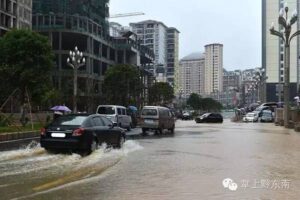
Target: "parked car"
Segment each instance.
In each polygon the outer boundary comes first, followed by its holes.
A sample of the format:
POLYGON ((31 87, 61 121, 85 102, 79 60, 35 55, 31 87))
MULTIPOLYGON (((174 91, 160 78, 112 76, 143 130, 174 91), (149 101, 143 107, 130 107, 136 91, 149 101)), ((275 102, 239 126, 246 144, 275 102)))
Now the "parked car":
POLYGON ((266 110, 262 112, 262 115, 260 119, 260 122, 274 122, 274 119, 272 111, 270 111, 266 110))
POLYGON ((262 115, 262 112, 266 110, 270 110, 272 108, 268 106, 261 106, 257 108, 252 112, 255 113, 258 117, 259 119, 262 115))
POLYGON ((192 120, 192 115, 188 112, 184 112, 182 115, 182 120, 192 120))
POLYGON ((157 131, 155 132, 161 135, 164 129, 168 129, 172 133, 174 133, 175 127, 175 117, 169 109, 164 107, 154 106, 146 106, 142 109, 141 116, 141 125, 143 134, 146 134, 146 131, 151 130, 157 131))
POLYGON ((208 113, 204 114, 195 118, 196 123, 223 123, 223 116, 221 114, 215 113, 208 113))
POLYGON ((125 133, 124 129, 117 127, 113 122, 106 118, 97 114, 90 115, 86 114, 72 114, 70 115, 65 115, 61 116, 55 120, 46 127, 41 129, 41 135, 40 139, 41 147, 45 148, 48 151, 66 151, 64 150, 90 154, 92 152, 97 149, 98 145, 105 143, 110 146, 121 148, 125 140, 125 133))
POLYGON ((116 105, 99 105, 97 109, 96 113, 106 117, 116 124, 120 127, 127 129, 129 131, 131 130, 132 124, 132 120, 130 115, 128 113, 127 115, 127 110, 125 107, 116 105))
POLYGON ((251 113, 247 113, 243 118, 243 122, 257 122, 258 120, 258 114, 253 112, 249 112, 251 113))

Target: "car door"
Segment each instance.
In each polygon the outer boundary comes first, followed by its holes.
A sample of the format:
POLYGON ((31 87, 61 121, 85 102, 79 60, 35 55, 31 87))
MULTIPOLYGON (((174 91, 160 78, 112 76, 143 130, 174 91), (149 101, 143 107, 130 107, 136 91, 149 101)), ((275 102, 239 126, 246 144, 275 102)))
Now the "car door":
POLYGON ((129 116, 127 116, 126 109, 124 108, 120 109, 122 110, 122 116, 124 123, 124 125, 125 127, 129 127, 130 124, 129 120, 129 116))
POLYGON ((214 114, 210 114, 207 118, 207 122, 210 123, 214 122, 215 118, 214 114))
POLYGON ((95 133, 98 140, 99 145, 101 145, 104 141, 105 143, 106 138, 105 131, 105 127, 103 121, 102 121, 100 116, 97 116, 93 117, 91 121, 92 121, 94 127, 93 128, 95 133))
POLYGON ((124 127, 124 123, 122 113, 122 109, 119 107, 117 107, 117 115, 118 121, 117 119, 118 123, 118 124, 120 127, 124 127))
POLYGON ((168 129, 172 128, 173 126, 173 116, 170 110, 168 112, 168 129))
POLYGON ((102 122, 103 121, 105 129, 106 140, 108 144, 117 144, 121 135, 121 132, 119 128, 118 127, 114 127, 112 122, 108 119, 104 117, 101 117, 102 122))

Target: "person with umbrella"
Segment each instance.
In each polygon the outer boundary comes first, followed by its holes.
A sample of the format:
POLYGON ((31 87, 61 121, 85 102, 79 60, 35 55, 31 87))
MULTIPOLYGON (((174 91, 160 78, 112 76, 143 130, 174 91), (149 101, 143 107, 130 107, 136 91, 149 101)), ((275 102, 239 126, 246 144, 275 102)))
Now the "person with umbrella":
POLYGON ((59 106, 55 106, 50 109, 53 111, 54 111, 53 120, 57 119, 58 118, 68 112, 72 112, 71 111, 67 106, 63 105, 57 105, 59 106))

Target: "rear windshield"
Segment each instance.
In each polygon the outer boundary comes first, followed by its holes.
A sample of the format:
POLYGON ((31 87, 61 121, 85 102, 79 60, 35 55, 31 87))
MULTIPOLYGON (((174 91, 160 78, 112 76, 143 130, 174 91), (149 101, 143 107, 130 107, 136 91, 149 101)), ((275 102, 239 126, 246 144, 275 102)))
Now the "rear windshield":
POLYGON ((115 114, 115 108, 113 107, 99 107, 98 112, 98 114, 102 114, 111 115, 115 114))
POLYGON ((158 114, 156 109, 143 109, 142 111, 142 115, 149 116, 157 116, 157 114, 158 114))
POLYGON ((51 125, 56 126, 62 125, 69 126, 74 126, 81 125, 88 116, 74 116, 70 115, 72 116, 61 116, 54 121, 53 121, 51 125))

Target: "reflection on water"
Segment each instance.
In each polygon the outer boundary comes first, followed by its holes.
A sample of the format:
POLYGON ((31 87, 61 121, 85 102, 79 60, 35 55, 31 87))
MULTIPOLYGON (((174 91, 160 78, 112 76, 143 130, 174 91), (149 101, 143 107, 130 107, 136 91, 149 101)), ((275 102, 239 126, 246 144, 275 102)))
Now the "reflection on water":
POLYGON ((134 141, 126 141, 123 148, 118 150, 112 149, 100 148, 90 155, 85 157, 82 157, 77 154, 68 155, 64 154, 47 154, 38 144, 34 142, 22 149, 15 151, 2 152, 0 158, 0 183, 5 183, 0 186, 1 199, 8 199, 15 198, 20 199, 25 198, 30 198, 48 191, 54 191, 67 185, 97 177, 107 169, 115 165, 124 157, 133 152, 144 148, 134 141))

